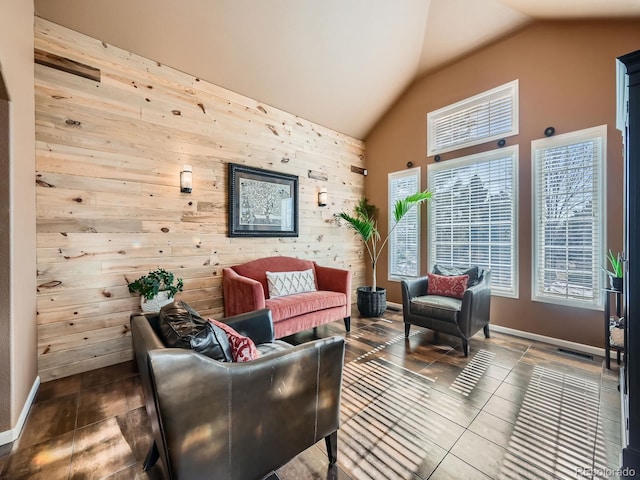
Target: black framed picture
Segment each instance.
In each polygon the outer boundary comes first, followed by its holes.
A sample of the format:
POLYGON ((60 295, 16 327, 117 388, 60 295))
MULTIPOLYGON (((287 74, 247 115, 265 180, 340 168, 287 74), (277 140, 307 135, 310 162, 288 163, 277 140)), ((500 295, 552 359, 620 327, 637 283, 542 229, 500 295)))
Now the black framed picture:
POLYGON ((229 163, 228 178, 228 236, 233 237, 298 237, 298 177, 293 175, 285 174, 237 164, 229 163))

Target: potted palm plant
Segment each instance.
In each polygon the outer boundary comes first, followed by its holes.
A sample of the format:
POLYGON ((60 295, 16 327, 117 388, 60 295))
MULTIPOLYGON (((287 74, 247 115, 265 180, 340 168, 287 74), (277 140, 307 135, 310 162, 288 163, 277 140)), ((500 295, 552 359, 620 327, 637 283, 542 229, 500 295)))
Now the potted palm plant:
POLYGON ((612 269, 604 269, 609 276, 610 288, 615 291, 622 292, 623 284, 623 264, 622 257, 620 253, 614 254, 610 248, 607 257, 609 263, 612 269))
POLYGON ((162 268, 158 268, 128 284, 129 293, 138 293, 141 297, 141 307, 144 312, 158 312, 162 306, 170 302, 177 292, 183 290, 183 280, 180 278, 175 278, 174 274, 162 268))
POLYGON ((357 306, 362 316, 369 317, 376 317, 381 315, 386 308, 386 288, 377 287, 377 264, 381 253, 395 228, 405 215, 413 208, 431 198, 431 192, 425 191, 406 196, 406 198, 397 200, 394 206, 394 223, 386 237, 382 239, 377 226, 377 208, 373 205, 369 204, 366 198, 361 198, 355 206, 353 215, 343 212, 336 214, 336 217, 346 222, 348 227, 361 237, 364 243, 372 269, 372 286, 357 287, 357 306))

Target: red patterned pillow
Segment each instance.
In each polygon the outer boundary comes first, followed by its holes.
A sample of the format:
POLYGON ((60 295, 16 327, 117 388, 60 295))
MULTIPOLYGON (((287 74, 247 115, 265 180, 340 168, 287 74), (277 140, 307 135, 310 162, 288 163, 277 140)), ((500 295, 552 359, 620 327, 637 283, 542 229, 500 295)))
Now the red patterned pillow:
POLYGON ((428 274, 428 282, 427 295, 437 295, 462 299, 468 283, 469 275, 449 276, 445 276, 434 274, 428 274))
POLYGON ((233 362, 244 362, 257 359, 259 357, 259 353, 254 342, 248 337, 240 335, 237 331, 225 323, 212 319, 208 319, 210 322, 224 330, 227 335, 232 352, 233 362))

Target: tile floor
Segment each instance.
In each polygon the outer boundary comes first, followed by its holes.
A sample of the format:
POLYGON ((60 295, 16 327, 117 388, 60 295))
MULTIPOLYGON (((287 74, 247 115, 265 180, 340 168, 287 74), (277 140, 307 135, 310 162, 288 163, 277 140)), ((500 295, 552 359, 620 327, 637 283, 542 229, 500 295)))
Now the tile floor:
MULTIPOLYGON (((275 472, 281 480, 322 479, 408 479, 412 480, 479 479, 581 479, 614 478, 620 451, 620 410, 617 382, 618 370, 614 360, 610 372, 603 367, 603 358, 586 359, 561 353, 553 346, 495 333, 487 340, 479 333, 470 343, 470 356, 463 358, 459 340, 442 334, 436 340, 431 332, 413 326, 409 339, 404 338, 401 314, 387 312, 381 320, 352 317, 352 331, 347 336, 338 464, 329 469, 323 441, 312 447, 275 472)), ((135 364, 129 362, 42 384, 21 436, 13 445, 0 447, 0 479, 30 479, 166 479, 160 462, 146 473, 140 467, 151 444, 151 434, 135 364)), ((288 338, 294 344, 317 337, 344 333, 343 321, 338 321, 288 338)))

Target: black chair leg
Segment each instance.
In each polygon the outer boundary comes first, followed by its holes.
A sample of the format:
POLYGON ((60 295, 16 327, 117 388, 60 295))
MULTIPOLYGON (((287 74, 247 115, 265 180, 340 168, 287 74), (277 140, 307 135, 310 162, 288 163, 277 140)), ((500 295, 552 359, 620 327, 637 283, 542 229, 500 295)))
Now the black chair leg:
POLYGON ((407 323, 405 323, 405 337, 408 337, 409 335, 411 324, 407 323))
POLYGON ((344 318, 344 321, 346 332, 350 332, 350 316, 344 318))
POLYGON ((469 350, 468 346, 468 342, 466 339, 462 339, 463 352, 465 357, 468 357, 469 350))
POLYGON ((155 440, 147 455, 143 464, 143 471, 147 471, 150 468, 154 466, 157 461, 159 457, 159 452, 155 440))
POLYGON ((337 460, 337 444, 338 432, 336 431, 331 434, 325 437, 325 441, 330 465, 334 465, 337 460))
POLYGON ((490 333, 489 324, 488 324, 483 327, 483 329, 485 338, 490 338, 490 333))

